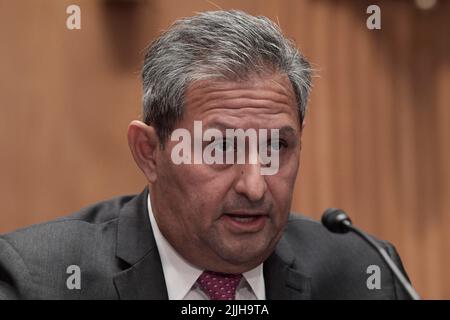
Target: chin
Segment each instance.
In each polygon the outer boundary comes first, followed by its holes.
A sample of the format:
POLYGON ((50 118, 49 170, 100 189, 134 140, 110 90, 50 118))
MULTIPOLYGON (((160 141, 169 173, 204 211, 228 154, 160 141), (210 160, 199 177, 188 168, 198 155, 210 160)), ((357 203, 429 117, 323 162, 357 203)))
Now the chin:
POLYGON ((237 267, 243 267, 247 269, 247 271, 255 267, 264 261, 268 255, 270 255, 269 249, 265 247, 263 248, 255 248, 250 251, 248 247, 246 248, 238 247, 240 248, 228 248, 222 251, 220 255, 226 262, 237 267))

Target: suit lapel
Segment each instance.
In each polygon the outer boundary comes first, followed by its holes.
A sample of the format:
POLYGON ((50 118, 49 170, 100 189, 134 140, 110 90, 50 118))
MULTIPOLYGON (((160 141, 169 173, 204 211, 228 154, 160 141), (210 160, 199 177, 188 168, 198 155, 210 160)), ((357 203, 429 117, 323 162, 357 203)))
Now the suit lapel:
POLYGON ((297 269, 295 258, 289 246, 284 238, 281 238, 273 254, 268 258, 264 264, 264 275, 266 290, 266 300, 305 300, 311 298, 311 278, 297 269))
POLYGON ((125 270, 115 275, 113 280, 120 299, 168 299, 167 291, 159 255, 148 215, 147 203, 148 189, 146 188, 142 193, 134 198, 124 206, 120 212, 118 226, 116 256, 127 264, 125 270))
POLYGON ((157 250, 152 250, 139 262, 127 269, 117 274, 114 278, 114 283, 120 299, 123 300, 138 300, 142 299, 157 300, 168 300, 167 290, 159 257, 157 250))

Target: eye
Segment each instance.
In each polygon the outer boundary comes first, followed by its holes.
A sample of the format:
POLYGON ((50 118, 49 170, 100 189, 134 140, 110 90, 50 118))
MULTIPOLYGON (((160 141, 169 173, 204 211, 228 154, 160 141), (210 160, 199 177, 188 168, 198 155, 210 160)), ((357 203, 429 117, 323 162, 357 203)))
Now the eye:
POLYGON ((273 139, 275 140, 272 140, 268 141, 268 143, 270 150, 275 151, 281 151, 281 149, 286 148, 288 146, 285 140, 273 139))
POLYGON ((232 151, 234 147, 233 144, 234 143, 230 140, 224 139, 220 140, 213 141, 214 149, 218 151, 218 152, 225 153, 232 151))

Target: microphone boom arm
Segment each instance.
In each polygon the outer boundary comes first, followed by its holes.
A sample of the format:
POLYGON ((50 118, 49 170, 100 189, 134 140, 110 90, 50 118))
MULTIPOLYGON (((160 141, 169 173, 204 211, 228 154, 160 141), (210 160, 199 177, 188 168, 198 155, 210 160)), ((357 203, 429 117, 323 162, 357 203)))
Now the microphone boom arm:
POLYGON ((367 241, 380 255, 385 262, 389 267, 399 281, 402 286, 406 291, 412 300, 422 300, 418 294, 414 289, 406 278, 393 261, 385 249, 380 246, 376 242, 363 232, 357 228, 353 226, 351 222, 347 220, 341 222, 351 231, 355 233, 360 237, 367 241))

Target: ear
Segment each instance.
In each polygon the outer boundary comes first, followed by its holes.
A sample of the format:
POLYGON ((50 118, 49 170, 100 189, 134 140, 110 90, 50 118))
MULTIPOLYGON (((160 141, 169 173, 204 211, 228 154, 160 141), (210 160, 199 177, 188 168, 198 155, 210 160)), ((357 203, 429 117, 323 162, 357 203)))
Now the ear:
POLYGON ((154 183, 157 177, 156 170, 156 156, 157 148, 159 148, 159 140, 155 129, 153 126, 149 126, 140 121, 134 120, 128 125, 128 143, 135 162, 145 175, 150 183, 154 183))

